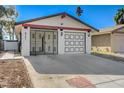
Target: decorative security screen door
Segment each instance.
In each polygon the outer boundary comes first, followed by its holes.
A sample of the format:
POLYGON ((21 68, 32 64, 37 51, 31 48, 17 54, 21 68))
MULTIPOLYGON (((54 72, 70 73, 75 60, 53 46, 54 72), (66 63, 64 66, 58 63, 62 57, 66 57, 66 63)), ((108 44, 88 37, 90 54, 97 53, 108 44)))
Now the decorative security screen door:
POLYGON ((48 54, 57 54, 57 49, 58 51, 57 46, 57 31, 47 31, 49 30, 45 31, 40 29, 32 29, 31 31, 31 35, 30 38, 31 36, 31 41, 30 54, 33 55, 48 54))
POLYGON ((45 49, 44 49, 46 54, 56 54, 57 52, 57 32, 53 31, 51 32, 45 32, 45 33, 44 37, 45 35, 44 41, 45 45, 45 49))

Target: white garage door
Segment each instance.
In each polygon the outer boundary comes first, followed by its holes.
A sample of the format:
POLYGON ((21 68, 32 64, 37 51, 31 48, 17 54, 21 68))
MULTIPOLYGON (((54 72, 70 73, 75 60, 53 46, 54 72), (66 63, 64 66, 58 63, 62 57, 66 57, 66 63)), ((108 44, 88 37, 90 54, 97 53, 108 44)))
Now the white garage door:
POLYGON ((65 32, 65 53, 85 53, 85 33, 81 32, 65 32))

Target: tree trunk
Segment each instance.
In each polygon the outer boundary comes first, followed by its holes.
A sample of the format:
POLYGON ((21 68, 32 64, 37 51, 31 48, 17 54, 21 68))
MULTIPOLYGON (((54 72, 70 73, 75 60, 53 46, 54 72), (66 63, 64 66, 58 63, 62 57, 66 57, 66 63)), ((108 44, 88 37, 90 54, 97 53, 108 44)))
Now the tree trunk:
POLYGON ((14 28, 12 28, 12 40, 14 40, 14 36, 15 32, 14 34, 14 28))
POLYGON ((14 40, 14 31, 12 34, 12 40, 14 40))
POLYGON ((12 40, 12 33, 9 33, 10 40, 12 40))

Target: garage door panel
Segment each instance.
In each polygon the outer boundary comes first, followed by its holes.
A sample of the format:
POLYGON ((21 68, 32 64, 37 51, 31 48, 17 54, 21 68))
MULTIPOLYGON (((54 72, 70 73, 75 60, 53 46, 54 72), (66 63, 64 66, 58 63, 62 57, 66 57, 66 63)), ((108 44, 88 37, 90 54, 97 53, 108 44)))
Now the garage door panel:
POLYGON ((81 32, 65 32, 65 52, 68 53, 84 53, 85 51, 85 33, 81 32))
POLYGON ((113 44, 112 45, 114 53, 115 52, 124 52, 124 45, 123 40, 124 42, 124 34, 115 34, 113 38, 113 44))
POLYGON ((72 53, 75 52, 75 53, 78 52, 76 53, 81 52, 83 53, 85 51, 84 48, 85 47, 65 47, 65 52, 69 52, 67 53, 72 52, 72 53))

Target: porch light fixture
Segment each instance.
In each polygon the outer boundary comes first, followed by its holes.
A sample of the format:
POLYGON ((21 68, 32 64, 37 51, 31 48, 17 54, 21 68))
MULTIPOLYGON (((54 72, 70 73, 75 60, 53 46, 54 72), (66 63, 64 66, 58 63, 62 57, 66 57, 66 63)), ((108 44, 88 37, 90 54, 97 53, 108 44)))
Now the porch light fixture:
POLYGON ((60 29, 60 31, 63 31, 63 29, 60 29))

